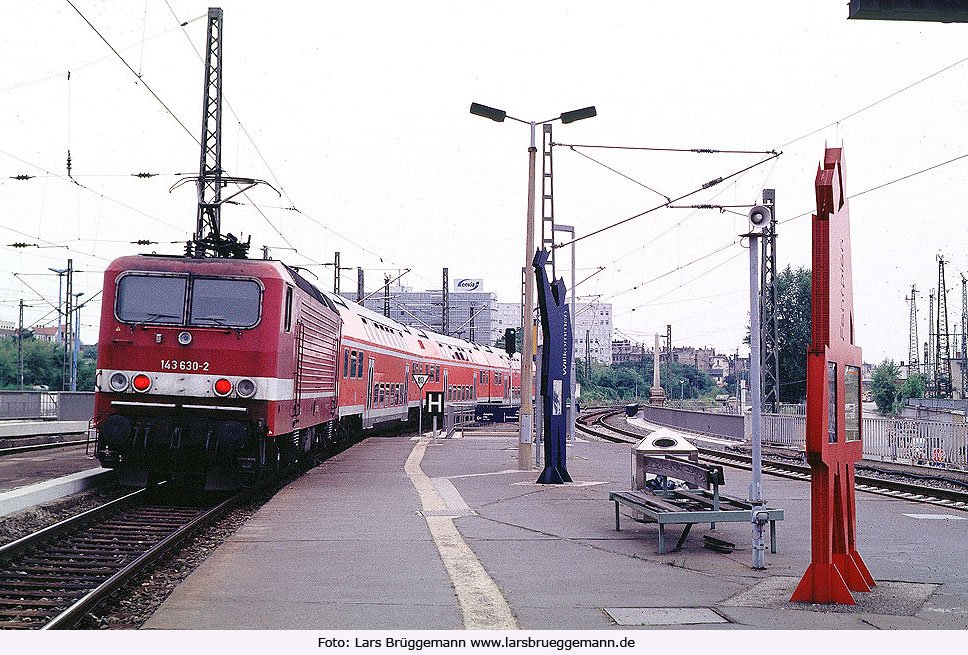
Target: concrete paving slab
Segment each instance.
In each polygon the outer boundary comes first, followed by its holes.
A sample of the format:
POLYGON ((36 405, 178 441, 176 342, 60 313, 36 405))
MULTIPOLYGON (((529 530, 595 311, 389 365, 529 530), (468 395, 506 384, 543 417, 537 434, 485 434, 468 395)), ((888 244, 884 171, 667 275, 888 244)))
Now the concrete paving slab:
POLYGON ((676 607, 607 607, 603 610, 618 626, 660 626, 681 625, 714 624, 728 623, 728 621, 714 611, 708 608, 676 607))
POLYGON ((113 470, 96 467, 91 469, 75 473, 38 483, 17 488, 0 494, 0 517, 92 488, 98 485, 103 484, 114 476, 113 470))
MULTIPOLYGON (((534 485, 539 471, 516 471, 516 437, 448 440, 427 447, 420 467, 427 480, 422 493, 433 492, 441 502, 425 510, 403 466, 416 443, 403 438, 371 438, 341 453, 278 494, 173 593, 147 627, 272 627, 354 629, 459 629, 463 625, 454 590, 424 519, 450 521, 498 587, 523 629, 595 629, 875 629, 965 628, 968 617, 968 571, 964 566, 965 521, 926 519, 904 515, 940 513, 911 502, 858 493, 859 550, 879 585, 854 611, 787 602, 810 560, 810 489, 804 481, 766 478, 765 495, 787 515, 778 525, 778 554, 767 553, 766 571, 752 570, 748 523, 719 523, 716 533, 738 545, 732 554, 715 553, 702 547, 705 526, 696 525, 680 552, 657 555, 657 526, 624 521, 621 533, 614 530, 614 511, 607 492, 630 488, 630 449, 626 446, 592 441, 570 445, 572 478, 598 485, 534 485), (616 625, 603 608, 650 608, 652 624, 634 627, 616 625), (660 614, 688 609, 707 617, 711 611, 729 621, 717 623, 659 623, 660 614)), ((724 493, 745 497, 751 473, 728 468, 724 493)), ((669 528, 674 540, 681 528, 669 528)))

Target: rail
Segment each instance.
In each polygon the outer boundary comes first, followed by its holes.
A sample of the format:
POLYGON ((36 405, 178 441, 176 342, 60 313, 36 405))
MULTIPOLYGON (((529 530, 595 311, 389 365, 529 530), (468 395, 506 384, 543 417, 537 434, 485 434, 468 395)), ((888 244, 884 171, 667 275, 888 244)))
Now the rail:
POLYGON ((83 615, 197 529, 236 504, 243 494, 237 494, 210 508, 170 507, 145 504, 149 492, 141 490, 0 547, 0 562, 4 563, 6 574, 0 584, 0 592, 5 607, 0 627, 15 628, 63 629, 73 627, 83 615))

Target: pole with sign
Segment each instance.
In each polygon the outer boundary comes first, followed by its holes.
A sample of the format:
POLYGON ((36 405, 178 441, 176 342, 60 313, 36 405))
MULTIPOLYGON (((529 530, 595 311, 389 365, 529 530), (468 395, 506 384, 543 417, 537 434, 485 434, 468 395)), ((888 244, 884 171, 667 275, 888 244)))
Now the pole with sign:
MULTIPOLYGON (((422 390, 429 378, 429 374, 413 374, 412 378, 420 391, 422 390)), ((418 435, 422 437, 422 423, 423 407, 420 407, 418 413, 418 435)))
POLYGON ((425 397, 424 408, 433 419, 433 435, 435 440, 437 435, 437 419, 443 415, 444 411, 444 392, 435 392, 427 391, 425 397))

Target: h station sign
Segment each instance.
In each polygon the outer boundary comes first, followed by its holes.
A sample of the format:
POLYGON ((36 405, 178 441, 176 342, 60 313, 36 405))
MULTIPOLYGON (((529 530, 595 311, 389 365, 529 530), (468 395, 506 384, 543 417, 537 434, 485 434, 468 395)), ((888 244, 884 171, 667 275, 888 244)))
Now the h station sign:
POLYGON ((811 563, 790 600, 820 603, 856 604, 849 591, 870 591, 875 584, 857 549, 854 477, 854 465, 862 456, 862 428, 861 349, 854 343, 850 230, 842 148, 827 148, 815 182, 817 214, 813 216, 811 345, 808 351, 806 452, 811 468, 811 563))

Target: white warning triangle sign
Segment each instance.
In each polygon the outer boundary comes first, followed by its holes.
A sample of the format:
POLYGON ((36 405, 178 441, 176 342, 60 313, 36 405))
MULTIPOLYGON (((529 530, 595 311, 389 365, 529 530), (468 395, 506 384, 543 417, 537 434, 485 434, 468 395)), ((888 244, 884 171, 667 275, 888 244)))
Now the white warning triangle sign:
POLYGON ((417 384, 418 388, 422 390, 423 386, 425 385, 429 378, 429 374, 413 374, 412 377, 415 383, 417 384))

